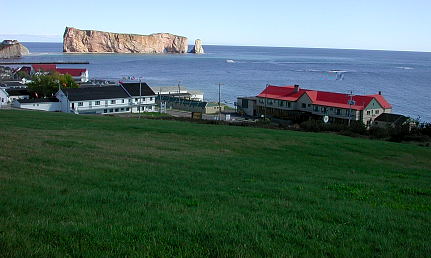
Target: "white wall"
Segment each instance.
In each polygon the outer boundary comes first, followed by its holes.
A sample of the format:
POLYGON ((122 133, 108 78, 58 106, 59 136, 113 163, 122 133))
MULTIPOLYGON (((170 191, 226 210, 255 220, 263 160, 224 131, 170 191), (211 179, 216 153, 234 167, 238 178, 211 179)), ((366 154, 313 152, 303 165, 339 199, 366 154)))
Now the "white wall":
POLYGON ((7 104, 8 100, 8 96, 4 89, 0 89, 0 106, 5 105, 7 104))
POLYGON ((60 100, 60 110, 63 112, 72 112, 72 105, 77 113, 94 113, 98 114, 121 113, 125 113, 132 112, 137 113, 139 112, 136 106, 141 103, 143 112, 156 112, 155 106, 156 96, 142 96, 141 101, 139 101, 139 97, 126 98, 104 99, 94 100, 72 101, 68 101, 68 100, 64 93, 60 90, 55 96, 60 100), (101 102, 97 106, 96 102, 101 102), (115 100, 114 104, 110 101, 115 100), (80 107, 79 103, 83 103, 80 107))
POLYGON ((19 103, 18 101, 14 101, 13 104, 13 106, 18 108, 25 109, 36 110, 47 111, 56 112, 61 110, 61 104, 58 102, 54 102, 34 103, 19 103))

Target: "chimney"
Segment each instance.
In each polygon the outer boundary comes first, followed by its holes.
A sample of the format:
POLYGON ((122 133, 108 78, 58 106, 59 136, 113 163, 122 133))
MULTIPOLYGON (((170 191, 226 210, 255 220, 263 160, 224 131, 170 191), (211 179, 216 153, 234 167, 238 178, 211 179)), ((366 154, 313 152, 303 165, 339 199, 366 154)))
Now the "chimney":
POLYGON ((299 92, 299 85, 294 85, 294 91, 295 93, 299 92))
POLYGON ((382 92, 380 91, 379 90, 378 95, 382 95, 382 92))

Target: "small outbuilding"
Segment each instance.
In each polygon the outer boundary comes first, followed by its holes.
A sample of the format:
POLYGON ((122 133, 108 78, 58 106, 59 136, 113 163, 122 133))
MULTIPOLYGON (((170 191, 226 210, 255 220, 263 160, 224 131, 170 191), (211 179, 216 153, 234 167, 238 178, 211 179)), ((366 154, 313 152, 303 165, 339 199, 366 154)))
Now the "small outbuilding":
POLYGON ((377 117, 374 121, 372 125, 376 127, 384 128, 393 127, 397 127, 401 126, 407 122, 408 121, 408 117, 398 114, 387 113, 383 113, 377 117))
POLYGON ((33 110, 47 111, 56 112, 60 111, 61 107, 58 99, 54 97, 50 98, 46 98, 30 99, 18 99, 13 101, 12 106, 17 108, 33 110))

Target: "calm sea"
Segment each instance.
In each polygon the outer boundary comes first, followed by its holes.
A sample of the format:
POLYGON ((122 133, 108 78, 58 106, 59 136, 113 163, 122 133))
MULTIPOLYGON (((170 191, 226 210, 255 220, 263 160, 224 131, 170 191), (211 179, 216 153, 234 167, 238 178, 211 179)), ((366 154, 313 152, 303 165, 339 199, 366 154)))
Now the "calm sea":
POLYGON ((214 101, 218 99, 218 83, 222 83, 221 90, 223 102, 232 105, 238 96, 253 96, 262 91, 267 83, 275 85, 287 85, 298 84, 303 88, 346 93, 352 90, 354 94, 375 94, 381 90, 393 107, 393 112, 403 114, 426 121, 431 121, 431 53, 379 51, 289 48, 220 46, 205 46, 206 55, 185 54, 181 55, 103 54, 62 54, 62 43, 24 43, 32 52, 31 56, 24 57, 23 61, 49 62, 56 61, 89 61, 90 65, 61 65, 65 67, 87 67, 91 78, 119 80, 127 76, 141 77, 152 86, 170 86, 180 84, 192 89, 202 90, 207 100, 214 101), (343 77, 332 71, 343 71, 343 77))

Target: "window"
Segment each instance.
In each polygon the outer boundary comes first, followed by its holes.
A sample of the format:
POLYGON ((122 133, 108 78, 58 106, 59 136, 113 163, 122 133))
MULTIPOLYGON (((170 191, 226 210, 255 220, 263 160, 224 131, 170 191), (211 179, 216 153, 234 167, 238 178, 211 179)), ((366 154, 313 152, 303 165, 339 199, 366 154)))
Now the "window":
POLYGON ((287 102, 288 109, 289 108, 291 107, 291 102, 287 102))
POLYGON ((244 99, 242 101, 242 108, 248 108, 248 100, 244 99))
POLYGON ((282 107, 284 106, 284 101, 279 101, 279 106, 282 107))
POLYGON ((135 98, 135 102, 138 102, 138 98, 135 98))
POLYGON ((337 109, 336 112, 337 115, 340 115, 341 114, 341 110, 339 109, 337 109))
POLYGON ((126 111, 129 111, 129 108, 127 106, 126 111))
POLYGON ((126 100, 122 99, 122 103, 125 103, 125 101, 126 100))
POLYGON ((100 105, 100 101, 95 101, 95 105, 100 105))
POLYGON ((83 102, 78 102, 78 106, 83 106, 83 102))
POLYGON ((111 100, 111 104, 116 104, 116 100, 111 100))
POLYGON ((132 101, 132 99, 129 99, 129 103, 133 102, 132 101))
POLYGON ((124 108, 119 109, 122 111, 124 111, 124 108))
POLYGON ((114 109, 109 109, 109 113, 110 111, 112 114, 113 110, 114 109))
POLYGON ((318 112, 319 108, 316 104, 314 107, 314 111, 317 112, 318 112))
POLYGON ((379 114, 379 110, 377 110, 376 109, 375 114, 379 114))
POLYGON ((145 102, 145 98, 142 98, 142 101, 145 102))
POLYGON ((150 101, 154 100, 153 99, 153 97, 150 97, 150 101))
POLYGON ((367 115, 370 115, 372 113, 369 111, 367 111, 367 115))
POLYGON ((119 112, 119 109, 117 108, 116 107, 115 112, 119 112))
POLYGON ((109 111, 106 109, 104 109, 103 113, 107 113, 109 111))
POLYGON ((332 107, 328 110, 333 111, 333 108, 332 107))
POLYGON ((302 108, 306 108, 306 104, 304 103, 302 103, 302 108))
POLYGON ((308 107, 311 107, 313 105, 309 104, 308 103, 308 107))

